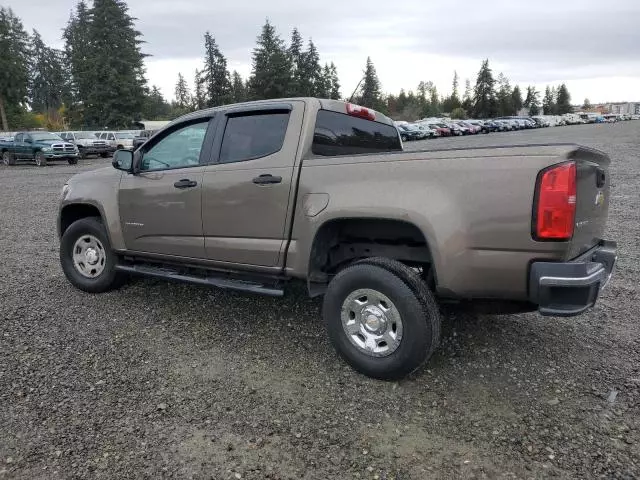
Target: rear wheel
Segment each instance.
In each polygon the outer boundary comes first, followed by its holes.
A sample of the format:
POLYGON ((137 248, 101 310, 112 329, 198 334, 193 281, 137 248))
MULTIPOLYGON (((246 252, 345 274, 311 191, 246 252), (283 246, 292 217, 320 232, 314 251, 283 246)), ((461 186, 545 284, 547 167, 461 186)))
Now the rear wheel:
POLYGON ((91 293, 100 293, 119 287, 126 277, 121 273, 116 271, 117 258, 113 252, 105 229, 101 221, 95 217, 88 217, 76 221, 69 226, 62 236, 60 246, 60 259, 62 268, 68 280, 78 289, 91 293))
POLYGON ((3 163, 8 166, 13 165, 15 165, 16 161, 16 160, 15 156, 11 153, 7 151, 5 151, 2 156, 3 163))
POLYGON ((360 261, 345 269, 336 276, 329 285, 324 300, 323 315, 330 339, 335 349, 354 369, 370 377, 387 380, 401 378, 417 368, 431 356, 439 342, 440 332, 440 314, 432 294, 416 272, 400 263, 389 259, 378 258, 360 261))
POLYGON ((41 151, 37 151, 34 157, 35 163, 38 167, 43 167, 47 165, 47 161, 45 156, 43 152, 41 151))

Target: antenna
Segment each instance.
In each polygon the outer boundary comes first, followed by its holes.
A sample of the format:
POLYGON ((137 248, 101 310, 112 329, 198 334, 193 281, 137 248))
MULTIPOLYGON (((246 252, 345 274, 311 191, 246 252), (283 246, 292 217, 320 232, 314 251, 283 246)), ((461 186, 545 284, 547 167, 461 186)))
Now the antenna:
POLYGON ((353 92, 348 101, 351 103, 353 100, 353 98, 358 90, 361 84, 365 78, 367 76, 363 76, 357 85, 353 92))

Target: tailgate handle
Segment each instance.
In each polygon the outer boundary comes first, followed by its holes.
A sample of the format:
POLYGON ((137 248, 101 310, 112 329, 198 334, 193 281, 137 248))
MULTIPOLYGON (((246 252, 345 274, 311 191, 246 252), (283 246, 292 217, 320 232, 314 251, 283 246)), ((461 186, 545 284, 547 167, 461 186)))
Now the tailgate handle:
POLYGON ((601 168, 597 168, 596 173, 596 186, 599 188, 604 187, 606 181, 606 177, 605 170, 601 168))

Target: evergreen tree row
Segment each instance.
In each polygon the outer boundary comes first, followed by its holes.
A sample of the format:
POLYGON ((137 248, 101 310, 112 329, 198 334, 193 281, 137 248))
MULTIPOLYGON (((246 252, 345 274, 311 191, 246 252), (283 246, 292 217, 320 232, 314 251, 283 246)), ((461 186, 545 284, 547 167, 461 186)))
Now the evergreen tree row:
MULTIPOLYGON (((319 52, 312 39, 305 40, 295 27, 287 44, 268 20, 262 28, 252 53, 252 71, 246 80, 236 71, 229 71, 227 60, 212 33, 205 32, 203 64, 194 74, 191 89, 184 75, 178 75, 173 102, 169 105, 157 86, 148 86, 145 77, 142 33, 137 30, 124 0, 93 0, 91 6, 80 0, 63 32, 64 50, 58 50, 47 46, 37 31, 28 34, 19 20, 9 8, 0 7, 0 126, 3 130, 41 126, 49 128, 129 128, 134 121, 173 118, 193 110, 249 100, 306 96, 339 99, 341 94, 337 70, 334 62, 321 64, 319 52), (46 120, 36 125, 36 113, 46 120)), ((415 92, 402 90, 396 95, 384 95, 372 58, 367 58, 361 81, 349 99, 397 118, 409 120, 446 113, 459 117, 472 116, 482 118, 515 114, 526 106, 530 113, 561 114, 571 111, 570 96, 565 84, 547 88, 541 105, 540 94, 531 86, 527 87, 525 98, 517 85, 513 87, 502 73, 495 78, 487 60, 483 61, 474 85, 467 79, 461 96, 458 73, 454 72, 451 95, 441 97, 432 81, 420 82, 415 92)))

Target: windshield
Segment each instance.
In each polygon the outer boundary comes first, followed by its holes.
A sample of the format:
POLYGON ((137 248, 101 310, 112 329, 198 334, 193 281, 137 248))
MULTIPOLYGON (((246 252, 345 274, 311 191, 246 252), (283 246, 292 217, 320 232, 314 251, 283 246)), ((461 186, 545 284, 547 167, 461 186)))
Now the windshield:
POLYGON ((135 137, 130 133, 116 133, 116 138, 119 139, 132 139, 135 137))
POLYGON ((62 138, 54 134, 47 132, 33 132, 29 134, 34 141, 63 141, 62 138))
POLYGON ((74 134, 76 139, 91 139, 95 140, 95 135, 91 132, 75 132, 74 134))

